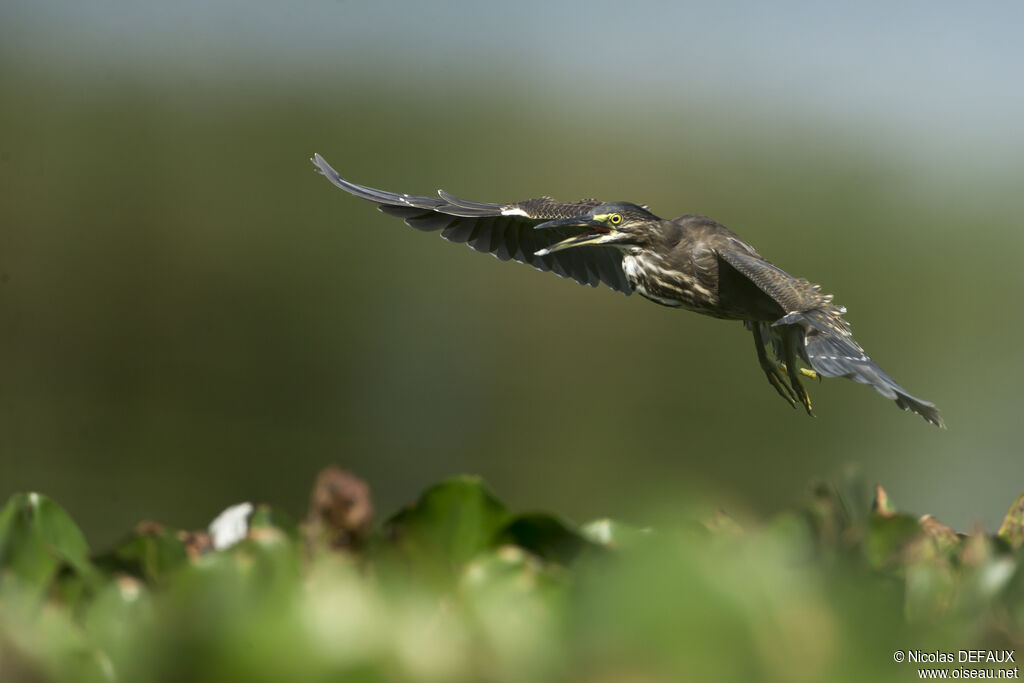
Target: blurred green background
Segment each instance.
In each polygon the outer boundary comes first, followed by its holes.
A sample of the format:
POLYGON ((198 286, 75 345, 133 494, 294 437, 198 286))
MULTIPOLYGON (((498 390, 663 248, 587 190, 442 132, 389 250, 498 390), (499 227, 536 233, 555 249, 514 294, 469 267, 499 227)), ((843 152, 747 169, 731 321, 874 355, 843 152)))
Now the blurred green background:
POLYGON ((314 472, 333 461, 371 481, 379 507, 390 511, 439 478, 456 472, 480 473, 511 507, 552 509, 579 520, 606 515, 637 521, 658 501, 699 494, 723 506, 770 511, 795 501, 810 476, 832 476, 854 461, 908 510, 932 513, 958 529, 995 525, 1024 482, 1020 448, 1021 316, 1024 187, 1021 7, 1009 4, 982 11, 949 3, 866 4, 824 11, 806 3, 632 4, 518 4, 317 2, 286 8, 269 2, 76 4, 4 2, 0 55, 0 500, 17 490, 42 490, 66 506, 96 547, 109 543, 133 521, 150 517, 178 527, 202 527, 225 505, 247 498, 302 511, 314 472), (662 216, 704 212, 723 222, 788 271, 820 283, 847 307, 857 338, 882 366, 913 393, 939 404, 950 430, 936 430, 862 386, 839 380, 811 386, 817 419, 789 409, 765 382, 743 327, 587 288, 418 233, 328 185, 307 162, 316 151, 357 183, 427 195, 438 187, 481 202, 549 195, 644 202, 662 216))

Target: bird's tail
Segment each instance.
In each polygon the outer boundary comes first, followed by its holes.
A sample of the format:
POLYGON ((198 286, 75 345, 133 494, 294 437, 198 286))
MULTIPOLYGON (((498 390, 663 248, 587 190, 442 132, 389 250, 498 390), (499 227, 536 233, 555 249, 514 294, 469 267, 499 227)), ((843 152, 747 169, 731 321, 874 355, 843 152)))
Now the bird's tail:
POLYGON ((873 387, 882 395, 895 401, 900 408, 919 414, 928 422, 941 428, 945 426, 934 404, 917 398, 910 394, 870 359, 853 337, 847 323, 839 316, 843 309, 836 307, 789 314, 772 325, 797 325, 803 329, 803 345, 798 347, 803 360, 816 372, 827 377, 845 377, 873 387))

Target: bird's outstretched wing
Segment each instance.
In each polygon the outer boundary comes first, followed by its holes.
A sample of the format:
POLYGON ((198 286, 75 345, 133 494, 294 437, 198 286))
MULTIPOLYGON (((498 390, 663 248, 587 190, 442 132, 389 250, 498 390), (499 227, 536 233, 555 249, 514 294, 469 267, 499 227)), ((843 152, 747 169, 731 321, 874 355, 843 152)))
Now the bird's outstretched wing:
POLYGON ((381 212, 401 218, 410 226, 423 231, 441 231, 441 236, 450 241, 466 243, 477 251, 491 254, 503 261, 513 260, 595 287, 600 283, 628 295, 632 292, 622 268, 622 252, 612 247, 589 247, 585 249, 569 249, 538 257, 535 252, 579 233, 579 229, 545 229, 537 232, 533 227, 545 221, 582 215, 601 202, 593 199, 570 203, 560 203, 549 197, 504 204, 474 202, 457 198, 442 191, 437 198, 395 193, 362 186, 345 180, 317 153, 311 160, 318 171, 335 185, 355 196, 377 204, 381 212))

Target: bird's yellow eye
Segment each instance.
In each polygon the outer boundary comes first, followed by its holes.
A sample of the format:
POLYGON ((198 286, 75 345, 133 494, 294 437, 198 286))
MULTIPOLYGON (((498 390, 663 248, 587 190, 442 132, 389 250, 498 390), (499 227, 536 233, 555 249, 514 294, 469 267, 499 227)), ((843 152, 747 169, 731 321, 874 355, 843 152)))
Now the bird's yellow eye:
POLYGON ((615 213, 610 215, 608 221, 613 225, 617 225, 621 223, 622 219, 620 214, 615 213))

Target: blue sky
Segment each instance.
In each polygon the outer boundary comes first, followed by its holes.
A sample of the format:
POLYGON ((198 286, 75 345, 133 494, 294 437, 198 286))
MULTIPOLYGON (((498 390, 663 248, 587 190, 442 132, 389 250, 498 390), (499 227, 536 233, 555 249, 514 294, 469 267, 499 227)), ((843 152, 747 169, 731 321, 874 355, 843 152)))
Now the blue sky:
POLYGON ((819 3, 794 1, 772 2, 542 2, 490 3, 449 0, 434 2, 324 0, 294 4, 256 0, 154 2, 46 0, 5 0, 0 35, 8 59, 23 59, 63 70, 117 66, 209 76, 235 71, 281 80, 377 78, 397 88, 495 89, 512 82, 521 89, 537 88, 538 99, 583 97, 614 114, 616 106, 728 108, 737 115, 821 122, 838 130, 864 131, 920 150, 938 146, 978 168, 1016 163, 1024 144, 1024 40, 1024 3, 902 2, 819 3))

